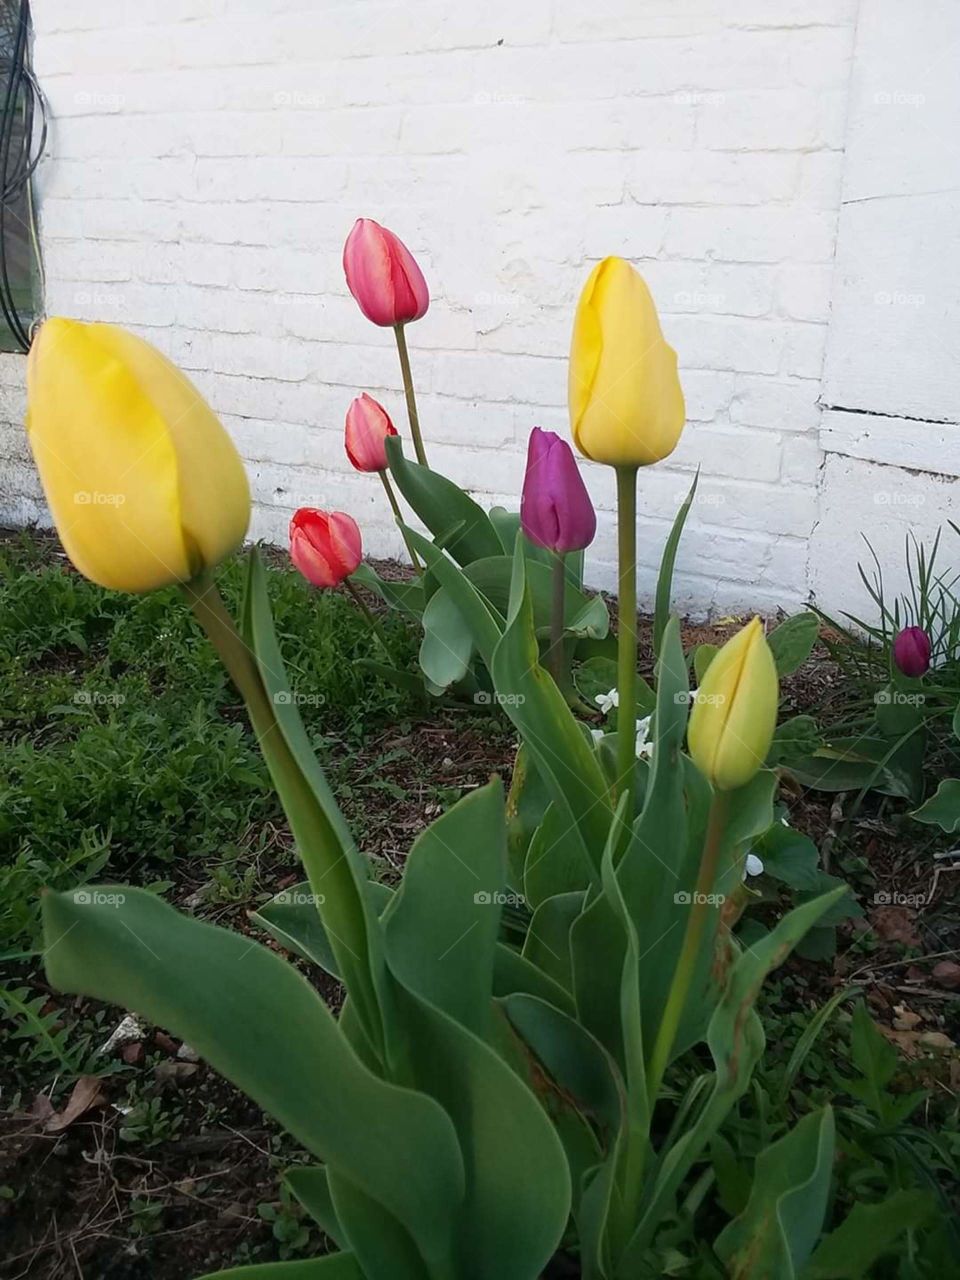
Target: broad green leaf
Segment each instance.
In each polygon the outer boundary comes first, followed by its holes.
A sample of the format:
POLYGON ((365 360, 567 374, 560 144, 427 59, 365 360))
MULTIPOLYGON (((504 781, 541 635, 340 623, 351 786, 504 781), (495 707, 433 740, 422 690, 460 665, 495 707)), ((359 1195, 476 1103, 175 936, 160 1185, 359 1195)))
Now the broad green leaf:
POLYGON ((845 888, 790 911, 771 932, 737 957, 729 972, 722 996, 711 1018, 706 1040, 715 1066, 712 1091, 694 1119, 662 1153, 648 1180, 643 1215, 623 1257, 624 1265, 638 1267, 662 1219, 671 1209, 678 1189, 736 1101, 745 1093, 764 1046, 763 1028, 754 1008, 763 981, 771 970, 783 962, 797 942, 840 897, 845 888))
MULTIPOLYGON (((571 634, 599 639, 605 637, 609 629, 609 615, 601 596, 584 594, 569 579, 565 585, 564 626, 571 634)), ((512 554, 474 561, 464 568, 464 572, 477 589, 499 614, 505 615, 508 611, 513 561, 512 554)), ((548 631, 551 623, 553 576, 552 564, 529 559, 525 554, 526 579, 530 593, 535 627, 539 633, 548 631)), ((521 538, 520 547, 525 551, 525 544, 521 538)))
POLYGON ((541 667, 522 553, 518 545, 514 559, 514 586, 506 630, 494 652, 490 670, 507 714, 517 727, 558 810, 576 830, 581 844, 585 875, 598 880, 599 859, 612 816, 608 787, 597 758, 551 676, 541 667))
POLYGON ((728 1225, 715 1242, 715 1251, 725 1264, 731 1280, 749 1280, 760 1275, 792 1280, 800 1274, 820 1237, 828 1200, 833 1161, 835 1128, 832 1109, 827 1106, 802 1118, 785 1136, 761 1152, 756 1161, 753 1185, 747 1206, 741 1215, 728 1225))
POLYGON ((293 967, 249 938, 185 917, 151 893, 131 888, 106 886, 87 890, 84 895, 48 893, 43 902, 47 976, 53 986, 121 1005, 174 1032, 284 1126, 310 1152, 347 1177, 405 1225, 428 1260, 444 1255, 465 1184, 461 1153, 449 1118, 431 1097, 381 1081, 362 1064, 317 993, 293 967))
POLYGON ((863 1280, 873 1274, 874 1264, 895 1247, 904 1232, 925 1226, 935 1214, 935 1204, 929 1193, 917 1190, 898 1190, 877 1204, 856 1203, 844 1221, 820 1243, 803 1275, 803 1280, 863 1280))
POLYGON ((386 987, 381 937, 372 903, 366 889, 367 871, 313 751, 292 697, 275 632, 262 564, 255 548, 250 551, 241 635, 254 656, 265 691, 268 709, 249 707, 260 745, 312 887, 315 903, 331 942, 344 982, 356 1003, 365 1031, 374 1049, 379 1052, 390 1027, 389 993, 386 987))
POLYGON ((422 616, 426 602, 423 584, 418 580, 407 581, 383 579, 367 561, 362 561, 350 577, 350 581, 365 587, 380 596, 387 604, 415 620, 419 620, 422 616))
POLYGON ((502 783, 497 779, 465 796, 417 838, 408 857, 402 882, 384 918, 386 952, 390 969, 405 986, 483 1039, 488 1038, 495 954, 506 876, 506 839, 502 783))
POLYGON ((378 679, 404 691, 415 695, 423 693, 423 680, 420 674, 415 672, 398 668, 367 658, 357 659, 357 665, 363 669, 368 671, 378 679))
POLYGON ((922 681, 909 681, 902 677, 890 682, 874 695, 874 717, 877 728, 883 736, 895 739, 913 730, 921 723, 924 714, 923 709, 924 695, 922 681))
POLYGON ((584 892, 565 892, 546 899, 538 905, 533 914, 523 948, 523 958, 535 965, 568 991, 572 990, 570 932, 583 907, 584 892))
POLYGON ((884 794, 910 799, 915 798, 922 775, 923 750, 921 733, 908 733, 901 739, 869 738, 864 736, 836 739, 820 748, 812 755, 791 761, 786 767, 803 785, 829 792, 872 789, 884 794))
POLYGON ((445 689, 463 679, 469 669, 474 649, 471 632, 453 598, 445 589, 441 588, 432 595, 423 613, 423 634, 419 655, 420 666, 425 676, 437 687, 445 689))
POLYGON ((698 684, 702 683, 711 662, 719 650, 719 646, 708 643, 702 643, 697 648, 694 654, 694 674, 698 684))
POLYGON ((808 658, 819 633, 819 620, 816 614, 806 611, 791 616, 768 634, 767 641, 773 653, 778 674, 781 677, 791 674, 808 658))
POLYGON ((584 873, 581 847, 575 830, 570 827, 568 818, 551 803, 530 842, 525 862, 523 884, 525 900, 532 911, 546 899, 555 895, 585 890, 589 879, 584 873))
POLYGON ((456 484, 425 466, 404 459, 401 437, 388 437, 385 443, 391 473, 404 498, 431 532, 438 545, 443 547, 461 565, 502 552, 500 540, 486 512, 456 484))
MULTIPOLYGON (((574 673, 574 682, 580 695, 589 706, 598 709, 597 696, 608 694, 611 690, 616 689, 618 680, 617 663, 615 658, 594 656, 579 664, 574 673)), ((637 713, 639 717, 648 715, 655 709, 656 695, 652 687, 643 677, 638 675, 637 680, 637 713)), ((610 723, 615 723, 612 717, 610 723)))
POLYGON ((523 877, 528 847, 550 804, 549 792, 532 761, 530 750, 521 742, 517 752, 506 802, 508 853, 511 884, 519 890, 523 885, 523 877))
POLYGON ((199 1280, 367 1280, 353 1255, 349 1253, 340 1253, 316 1259, 257 1264, 233 1268, 208 1274, 199 1280))
POLYGON ((431 573, 454 601, 471 633, 474 645, 489 670, 493 653, 503 633, 504 621, 489 605, 453 560, 415 530, 405 525, 404 531, 414 548, 423 558, 431 573))
POLYGON ((687 496, 682 503, 674 520, 665 548, 658 576, 655 598, 654 643, 654 653, 659 656, 662 638, 670 616, 672 600, 673 575, 676 557, 684 526, 698 486, 699 467, 687 496))
POLYGON ((751 851, 762 860, 765 873, 796 890, 815 890, 819 884, 820 866, 819 850, 809 837, 777 820, 752 845, 751 851))
POLYGON ((938 826, 950 835, 960 831, 960 779, 946 779, 941 781, 935 794, 909 815, 919 822, 938 826))
POLYGON ((823 739, 815 719, 808 715, 799 715, 786 720, 776 727, 766 763, 769 768, 783 763, 789 767, 792 763, 817 752, 822 745, 823 739))
POLYGON ((346 1238, 349 1249, 356 1258, 363 1274, 369 1280, 431 1280, 431 1271, 425 1264, 408 1232, 383 1206, 366 1195, 342 1175, 331 1172, 329 1181, 333 1207, 346 1238))
POLYGON ((318 1224, 325 1235, 341 1249, 345 1248, 343 1231, 331 1198, 327 1168, 323 1166, 297 1166, 284 1171, 284 1181, 293 1195, 314 1221, 318 1224))

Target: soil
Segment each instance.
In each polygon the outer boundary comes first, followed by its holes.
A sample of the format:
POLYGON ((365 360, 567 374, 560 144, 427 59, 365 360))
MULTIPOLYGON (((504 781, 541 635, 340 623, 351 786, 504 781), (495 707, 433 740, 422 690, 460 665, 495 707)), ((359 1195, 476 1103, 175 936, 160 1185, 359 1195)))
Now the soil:
MULTIPOLYGON (((280 1236, 296 1219, 295 1210, 284 1211, 277 1185, 281 1169, 305 1157, 258 1108, 203 1064, 182 1060, 178 1041, 149 1028, 139 1048, 117 1049, 99 1100, 59 1133, 52 1133, 44 1098, 17 1097, 0 1126, 0 1275, 9 1280, 31 1277, 37 1280, 182 1280, 234 1264, 282 1257, 280 1236), (136 1098, 156 1098, 174 1130, 129 1135, 122 1110, 131 1087, 136 1098), (26 1188, 13 1209, 2 1188, 26 1188)), ((867 800, 851 824, 833 796, 810 792, 791 795, 793 822, 829 852, 842 847, 844 862, 835 872, 853 877, 863 899, 875 884, 894 887, 916 906, 868 907, 865 918, 841 926, 838 954, 831 962, 788 961, 788 971, 801 980, 812 1008, 844 983, 859 983, 890 1038, 907 1054, 921 1053, 924 1034, 957 1036, 957 1028, 945 1025, 943 1011, 955 997, 960 930, 956 910, 950 908, 949 873, 932 880, 930 855, 918 848, 888 801, 867 800)), ((437 786, 458 792, 480 785, 494 772, 509 778, 516 738, 494 714, 487 724, 453 709, 441 709, 403 733, 387 729, 357 752, 353 767, 359 779, 375 762, 384 785, 379 806, 371 813, 369 789, 363 792, 365 851, 381 864, 383 879, 396 880, 412 840, 438 813, 437 786)), ((829 698, 837 674, 823 653, 816 653, 784 686, 792 712, 818 711, 829 698)), ((684 627, 684 645, 725 640, 742 620, 684 627)), ((247 919, 248 902, 222 907, 217 922, 262 938, 247 919)), ((170 875, 182 877, 168 897, 184 905, 197 890, 196 868, 173 868, 170 875)), ((51 994, 50 1005, 70 1020, 89 1015, 95 1003, 51 994)), ((572 1261, 558 1256, 546 1274, 553 1280, 578 1275, 572 1261)), ((649 666, 650 618, 640 618, 643 666, 649 666)), ((289 839, 283 830, 266 833, 264 858, 289 839)), ((956 1091, 960 1083, 954 1079, 933 1071, 931 1088, 956 1091)), ((334 1006, 339 1001, 335 983, 311 972, 334 1006)), ((397 576, 397 566, 377 564, 382 576, 397 576)), ((43 991, 42 977, 30 974, 31 987, 43 991)), ((108 1031, 121 1017, 110 1010, 108 1031)), ((289 866, 277 860, 289 882, 289 866)), ((349 820, 353 801, 343 803, 349 820)))

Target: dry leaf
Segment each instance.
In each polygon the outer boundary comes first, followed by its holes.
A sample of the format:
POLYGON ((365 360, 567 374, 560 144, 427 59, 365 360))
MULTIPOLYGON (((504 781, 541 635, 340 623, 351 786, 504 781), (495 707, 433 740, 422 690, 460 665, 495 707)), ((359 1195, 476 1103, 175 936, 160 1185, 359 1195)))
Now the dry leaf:
POLYGON ((870 915, 871 925, 878 936, 885 941, 899 942, 909 946, 917 946, 920 941, 914 927, 914 913, 901 906, 890 906, 876 909, 870 915))
POLYGON ((894 1006, 894 1027, 899 1030, 904 1031, 909 1031, 914 1029, 917 1025, 923 1021, 923 1016, 907 1008, 904 1004, 894 1006))
POLYGON ((101 1078, 97 1076, 82 1076, 77 1081, 63 1111, 48 1118, 44 1126, 46 1131, 52 1133, 62 1132, 88 1111, 105 1103, 106 1099, 101 1078))

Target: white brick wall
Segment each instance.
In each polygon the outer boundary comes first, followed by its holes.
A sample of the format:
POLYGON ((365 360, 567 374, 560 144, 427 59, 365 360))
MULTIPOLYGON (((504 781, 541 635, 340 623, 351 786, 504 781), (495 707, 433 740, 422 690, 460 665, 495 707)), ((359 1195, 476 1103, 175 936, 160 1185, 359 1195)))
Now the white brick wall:
MULTIPOLYGON (((222 415, 249 462, 257 499, 254 533, 282 540, 290 511, 300 503, 341 507, 358 516, 370 553, 398 553, 400 545, 376 479, 354 475, 342 451, 345 406, 362 389, 382 399, 400 426, 405 418, 392 336, 368 325, 347 293, 340 265, 341 244, 356 216, 372 216, 398 232, 422 262, 434 298, 427 317, 408 331, 431 460, 488 502, 517 504, 527 433, 536 424, 566 432, 566 357, 574 303, 593 261, 610 252, 632 258, 647 276, 680 359, 691 420, 674 458, 641 476, 643 595, 648 599, 669 521, 698 464, 704 478, 679 563, 679 602, 689 609, 794 606, 810 591, 809 539, 818 521, 823 477, 819 402, 831 298, 857 0, 486 0, 482 5, 423 0, 48 0, 36 7, 35 64, 55 121, 40 184, 49 311, 118 321, 140 331, 186 368, 222 415)), ((1 506, 9 519, 43 516, 16 426, 0 433, 1 506)), ((611 586, 615 554, 611 474, 587 467, 602 519, 589 570, 595 584, 611 586)), ((0 378, 15 423, 20 370, 9 357, 0 378)))

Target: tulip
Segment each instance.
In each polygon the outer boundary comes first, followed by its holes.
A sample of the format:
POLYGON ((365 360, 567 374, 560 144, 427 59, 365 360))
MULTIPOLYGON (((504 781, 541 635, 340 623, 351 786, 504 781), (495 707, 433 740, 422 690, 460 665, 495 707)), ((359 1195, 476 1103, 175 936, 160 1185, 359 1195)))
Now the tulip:
POLYGON ((662 335, 655 304, 644 280, 629 263, 618 257, 607 257, 594 268, 580 297, 574 325, 569 371, 569 399, 572 430, 577 449, 589 459, 620 467, 648 465, 663 459, 675 449, 685 418, 684 399, 677 372, 677 356, 662 335))
POLYGON ((930 638, 926 631, 916 625, 900 630, 893 643, 893 658, 897 667, 905 676, 916 678, 923 676, 929 668, 932 647, 930 638))
POLYGON ((535 427, 530 434, 520 513, 521 525, 526 536, 537 545, 560 554, 582 549, 591 544, 596 532, 596 515, 569 445, 555 433, 535 427))
POLYGON ((401 325, 421 318, 429 307, 429 292, 421 270, 407 248, 397 236, 371 219, 358 219, 347 238, 343 253, 343 265, 348 287, 364 315, 375 324, 387 327, 401 325))
POLYGON ((778 701, 778 680, 775 663, 759 618, 755 618, 721 648, 710 663, 696 696, 688 727, 688 747, 695 764, 719 791, 729 791, 745 785, 763 765, 769 750, 776 724, 778 701))
POLYGON ((385 437, 398 434, 383 406, 366 392, 353 400, 346 415, 345 432, 345 447, 348 458, 355 469, 364 472, 384 472, 388 466, 385 447, 385 437))
POLYGON ((175 582, 187 582, 216 565, 242 542, 249 522, 250 496, 244 467, 226 431, 191 382, 150 344, 117 326, 53 318, 43 323, 27 360, 28 436, 51 513, 67 555, 81 574, 106 588, 142 593, 175 582))
POLYGON ((316 587, 335 588, 357 569, 362 557, 361 535, 358 526, 349 515, 339 512, 330 512, 309 508, 301 508, 292 517, 289 531, 291 560, 303 576, 316 587))

